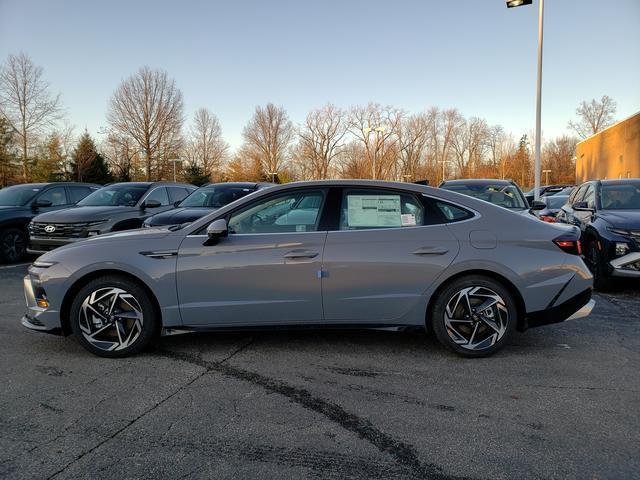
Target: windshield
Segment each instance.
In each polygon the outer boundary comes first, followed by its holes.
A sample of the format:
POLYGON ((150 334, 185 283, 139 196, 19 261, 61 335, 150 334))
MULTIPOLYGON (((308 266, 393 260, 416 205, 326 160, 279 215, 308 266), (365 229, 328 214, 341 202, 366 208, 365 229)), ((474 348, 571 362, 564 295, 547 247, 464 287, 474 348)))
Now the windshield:
POLYGON ((513 185, 477 184, 459 184, 445 185, 441 188, 463 194, 483 200, 505 208, 511 209, 522 210, 527 208, 524 198, 522 197, 517 188, 513 185))
POLYGON ((27 204, 41 189, 33 186, 34 185, 17 185, 15 186, 7 187, 0 190, 0 206, 22 206, 27 204))
POLYGON ((219 208, 245 196, 254 190, 248 187, 209 186, 198 189, 182 201, 179 205, 181 207, 200 207, 219 208))
POLYGON ((134 185, 123 184, 119 185, 106 186, 89 195, 77 204, 79 206, 135 206, 140 199, 149 188, 147 185, 134 185))
POLYGON ((544 201, 549 209, 560 209, 567 202, 568 196, 564 195, 554 195, 552 196, 544 197, 544 201))
POLYGON ((640 182, 629 182, 631 183, 604 185, 602 185, 601 192, 601 204, 603 209, 640 209, 640 182))

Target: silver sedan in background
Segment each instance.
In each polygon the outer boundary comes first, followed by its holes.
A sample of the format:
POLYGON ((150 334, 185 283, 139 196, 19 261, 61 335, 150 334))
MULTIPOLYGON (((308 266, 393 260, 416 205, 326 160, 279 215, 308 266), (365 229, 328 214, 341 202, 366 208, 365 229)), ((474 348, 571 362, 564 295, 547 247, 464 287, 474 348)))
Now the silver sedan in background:
POLYGON ((283 185, 256 192, 185 227, 143 229, 99 236, 47 253, 34 262, 24 280, 27 309, 21 323, 32 330, 75 335, 87 350, 104 357, 120 357, 140 352, 159 334, 277 326, 346 327, 399 329, 418 326, 434 333, 443 345, 462 356, 477 357, 493 353, 506 344, 514 331, 585 316, 592 310, 592 277, 579 255, 579 232, 576 228, 551 225, 465 195, 415 184, 355 180, 303 182, 283 185))

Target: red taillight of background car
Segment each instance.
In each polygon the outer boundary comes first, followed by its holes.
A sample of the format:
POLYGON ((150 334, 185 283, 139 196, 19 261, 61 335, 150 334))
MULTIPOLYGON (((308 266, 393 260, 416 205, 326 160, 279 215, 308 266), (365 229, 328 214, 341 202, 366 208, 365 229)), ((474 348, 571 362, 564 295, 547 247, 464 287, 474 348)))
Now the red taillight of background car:
POLYGON ((570 238, 566 236, 560 236, 552 241, 561 249, 567 253, 575 255, 580 255, 582 252, 581 243, 579 239, 570 238))
POLYGON ((556 223, 556 217, 552 216, 545 215, 541 215, 539 218, 543 221, 545 222, 552 223, 556 223))

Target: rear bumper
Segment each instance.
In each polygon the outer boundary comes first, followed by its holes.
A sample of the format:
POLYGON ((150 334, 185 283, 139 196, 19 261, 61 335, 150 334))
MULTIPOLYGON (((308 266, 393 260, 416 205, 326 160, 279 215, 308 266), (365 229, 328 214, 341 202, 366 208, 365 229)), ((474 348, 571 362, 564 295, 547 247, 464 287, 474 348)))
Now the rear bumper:
POLYGON ((526 328, 530 328, 572 320, 583 318, 589 315, 595 306, 595 300, 591 299, 592 290, 589 288, 560 304, 544 310, 528 313, 526 316, 526 328))

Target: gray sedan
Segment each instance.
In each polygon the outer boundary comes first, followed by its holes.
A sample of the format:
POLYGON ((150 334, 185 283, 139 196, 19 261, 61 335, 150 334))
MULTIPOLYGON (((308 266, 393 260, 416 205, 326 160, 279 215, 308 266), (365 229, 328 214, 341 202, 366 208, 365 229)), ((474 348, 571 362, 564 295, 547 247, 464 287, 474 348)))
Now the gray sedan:
POLYGON ((87 350, 104 357, 121 357, 139 352, 161 334, 277 326, 384 328, 388 329, 427 328, 449 349, 468 358, 489 355, 502 347, 516 330, 582 317, 592 311, 592 277, 580 257, 579 229, 552 225, 455 192, 411 184, 368 181, 322 181, 294 183, 255 192, 185 227, 153 228, 103 235, 69 245, 43 255, 30 268, 24 282, 27 309, 21 323, 32 330, 74 335, 87 350))

